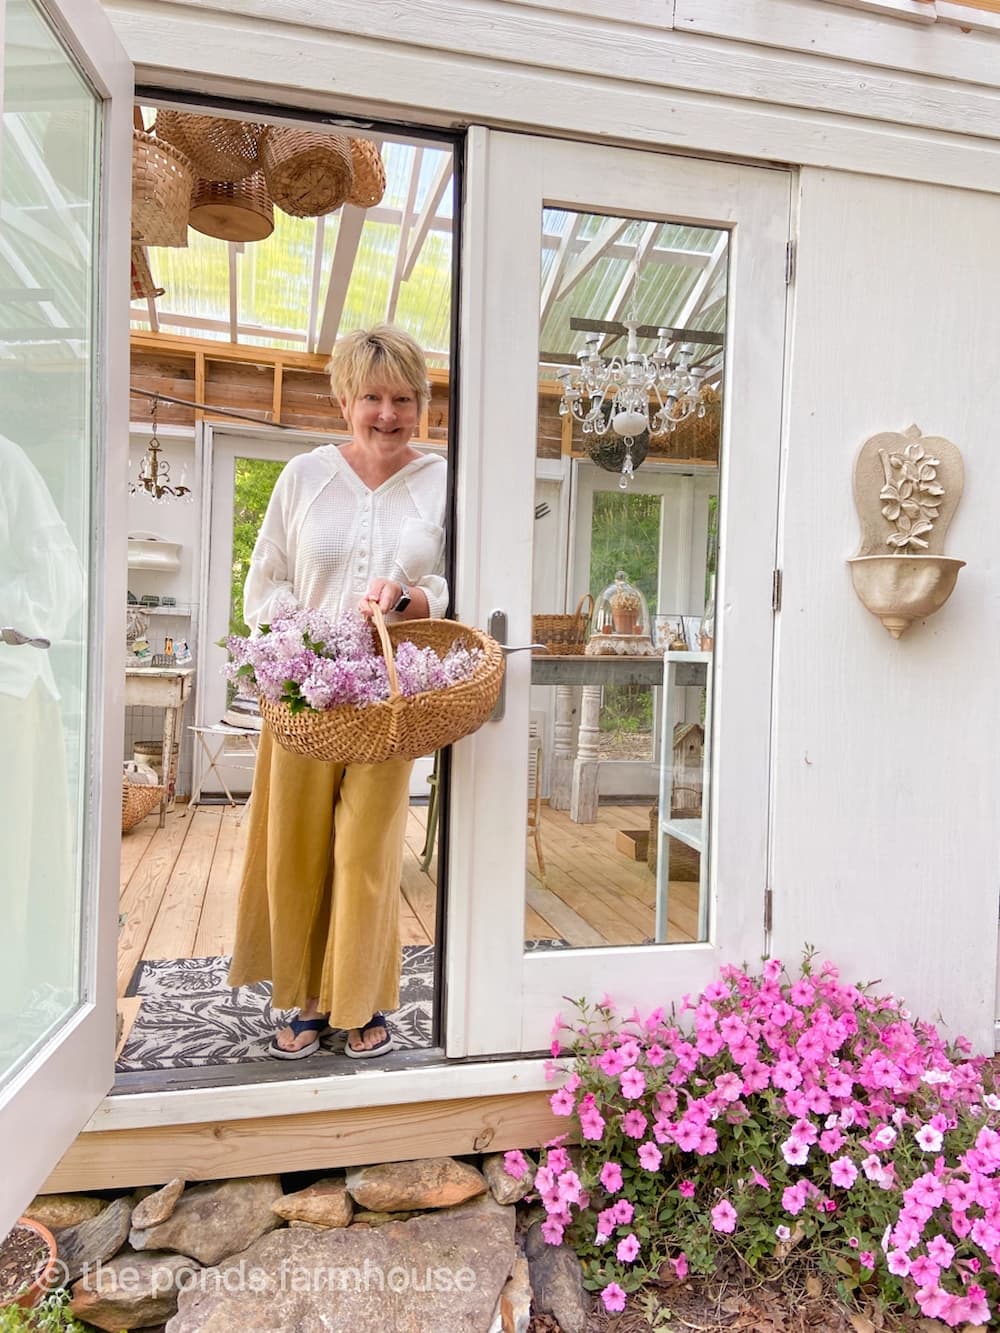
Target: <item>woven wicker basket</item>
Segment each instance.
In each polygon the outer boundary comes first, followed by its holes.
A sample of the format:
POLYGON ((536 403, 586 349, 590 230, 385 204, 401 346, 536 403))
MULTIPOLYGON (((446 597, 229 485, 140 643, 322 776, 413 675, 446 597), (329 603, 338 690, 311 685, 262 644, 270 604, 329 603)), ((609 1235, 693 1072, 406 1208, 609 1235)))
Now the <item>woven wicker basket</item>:
POLYGON ((133 136, 132 181, 132 240, 134 244, 177 247, 187 246, 188 217, 193 177, 191 163, 178 149, 136 129, 133 136))
POLYGON ((350 140, 346 136, 285 128, 275 128, 262 143, 261 160, 272 197, 278 207, 295 217, 317 217, 334 211, 350 197, 354 187, 353 160, 350 140))
POLYGON ((691 459, 719 462, 722 410, 721 397, 717 390, 707 386, 701 393, 706 409, 704 417, 693 414, 677 425, 674 431, 653 442, 650 451, 651 457, 662 458, 691 459))
POLYGON ((266 239, 274 231, 274 217, 273 206, 263 174, 258 172, 241 181, 234 182, 198 180, 191 196, 189 223, 197 231, 226 241, 249 242, 266 239))
POLYGON ((453 621, 435 619, 415 620, 387 626, 377 610, 373 619, 389 674, 390 699, 361 708, 347 705, 323 711, 291 712, 287 705, 260 698, 262 717, 283 749, 332 763, 371 763, 394 759, 413 759, 429 754, 477 730, 489 717, 497 701, 504 670, 504 658, 498 642, 479 630, 453 621), (458 641, 482 650, 484 658, 470 679, 444 688, 405 697, 399 693, 392 646, 407 640, 443 655, 458 641))
POLYGON ((268 132, 268 127, 262 124, 172 110, 159 110, 155 124, 157 138, 178 148, 190 161, 197 175, 208 180, 238 182, 258 169, 260 144, 268 132))
POLYGON ((582 655, 585 650, 587 632, 594 607, 594 597, 588 592, 582 596, 574 613, 547 613, 532 615, 532 641, 546 646, 551 655, 582 655))
POLYGON ((122 798, 122 833, 128 832, 160 805, 164 790, 163 786, 139 785, 123 781, 122 798))
POLYGON ((353 189, 345 202, 364 208, 374 207, 382 200, 386 186, 385 169, 377 145, 366 139, 352 139, 351 144, 354 183, 353 189))

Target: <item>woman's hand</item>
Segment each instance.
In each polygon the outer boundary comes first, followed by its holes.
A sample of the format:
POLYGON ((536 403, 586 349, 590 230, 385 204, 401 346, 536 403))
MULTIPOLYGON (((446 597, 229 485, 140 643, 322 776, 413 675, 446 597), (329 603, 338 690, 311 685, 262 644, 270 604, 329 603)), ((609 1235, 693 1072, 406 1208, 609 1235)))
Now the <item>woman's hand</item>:
POLYGON ((376 604, 383 613, 390 613, 402 595, 403 585, 398 581, 386 579, 374 579, 370 585, 359 605, 359 610, 363 616, 370 618, 372 614, 372 603, 376 604))

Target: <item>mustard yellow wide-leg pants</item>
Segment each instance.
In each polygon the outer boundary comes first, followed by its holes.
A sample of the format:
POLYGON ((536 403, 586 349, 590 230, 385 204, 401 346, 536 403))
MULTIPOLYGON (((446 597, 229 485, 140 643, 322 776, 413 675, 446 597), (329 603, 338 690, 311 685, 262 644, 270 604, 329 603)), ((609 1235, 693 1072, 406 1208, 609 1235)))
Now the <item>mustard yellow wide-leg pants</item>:
POLYGON ((331 1026, 344 1029, 360 1027, 376 1012, 398 1008, 400 962, 399 897, 411 760, 342 766, 292 754, 279 746, 266 726, 262 733, 256 766, 229 984, 235 986, 271 979, 273 1007, 284 1010, 305 1005, 308 998, 318 996, 320 1012, 329 1012, 331 1026))

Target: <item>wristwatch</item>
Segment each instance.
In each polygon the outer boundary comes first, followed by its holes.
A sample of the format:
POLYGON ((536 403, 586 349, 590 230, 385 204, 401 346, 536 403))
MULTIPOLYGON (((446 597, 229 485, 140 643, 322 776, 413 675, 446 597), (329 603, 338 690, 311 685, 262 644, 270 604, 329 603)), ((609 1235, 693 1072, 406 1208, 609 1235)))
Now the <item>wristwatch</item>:
POLYGON ((401 594, 399 598, 392 608, 393 613, 402 613, 407 609, 411 601, 411 596, 409 590, 405 584, 401 584, 401 594))

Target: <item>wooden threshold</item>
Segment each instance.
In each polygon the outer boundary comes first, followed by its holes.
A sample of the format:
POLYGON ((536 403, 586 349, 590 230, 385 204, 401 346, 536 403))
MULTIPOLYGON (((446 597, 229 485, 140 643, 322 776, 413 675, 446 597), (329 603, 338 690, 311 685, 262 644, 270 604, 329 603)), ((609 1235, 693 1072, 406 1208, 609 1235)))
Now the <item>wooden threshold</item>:
POLYGON ((567 1128, 550 1110, 548 1092, 541 1091, 338 1111, 312 1112, 244 1120, 84 1133, 78 1136, 40 1190, 53 1193, 162 1184, 175 1176, 191 1181, 336 1168, 380 1162, 540 1146, 567 1128))

